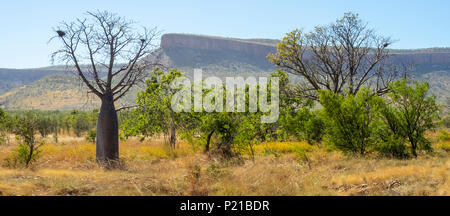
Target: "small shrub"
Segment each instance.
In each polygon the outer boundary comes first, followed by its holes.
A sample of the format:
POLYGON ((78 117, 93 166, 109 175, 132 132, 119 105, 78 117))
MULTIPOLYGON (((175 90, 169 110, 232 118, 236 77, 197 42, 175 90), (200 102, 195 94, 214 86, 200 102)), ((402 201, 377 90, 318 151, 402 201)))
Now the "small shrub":
POLYGON ((442 121, 443 125, 447 128, 450 128, 450 116, 445 116, 447 117, 444 117, 442 121))
POLYGON ((450 152, 450 141, 443 141, 439 142, 436 146, 438 148, 443 150, 447 152, 450 152))
POLYGON ((4 133, 0 132, 0 145, 1 145, 7 142, 7 135, 4 133))
POLYGON ((7 117, 6 112, 4 112, 0 107, 0 144, 2 144, 6 142, 7 140, 6 125, 7 121, 7 117))
POLYGON ((379 120, 380 112, 383 102, 382 98, 379 97, 367 89, 362 89, 355 95, 350 94, 344 95, 334 93, 330 91, 319 91, 319 97, 320 103, 323 107, 323 111, 324 119, 327 131, 326 136, 328 142, 343 152, 363 155, 369 152, 378 141, 376 132, 377 128, 380 124, 379 120))
POLYGON ((290 112, 286 113, 284 117, 281 117, 280 122, 281 127, 285 130, 288 136, 294 136, 298 140, 304 140, 311 144, 319 143, 321 142, 325 132, 325 125, 323 121, 319 116, 317 111, 313 111, 308 107, 298 109, 298 110, 294 112, 290 112))
POLYGON ((40 147, 45 144, 42 140, 38 145, 30 145, 26 143, 22 142, 17 143, 19 146, 15 149, 11 157, 5 159, 6 165, 6 166, 14 168, 21 166, 23 166, 26 168, 38 159, 41 154, 41 152, 40 147))
MULTIPOLYGON (((122 131, 120 134, 119 132, 119 139, 121 142, 125 142, 127 139, 126 135, 125 137, 122 131)), ((96 134, 96 129, 95 132, 96 134)))
POLYGON ((405 140, 402 138, 392 138, 385 142, 380 143, 376 148, 380 155, 386 157, 391 157, 400 159, 404 159, 409 157, 408 150, 407 146, 405 144, 405 140))
POLYGON ((450 133, 447 131, 440 131, 439 139, 442 141, 449 141, 450 139, 450 133))
POLYGON ((16 123, 14 127, 14 133, 17 134, 18 146, 15 150, 10 158, 6 160, 8 166, 16 167, 18 165, 22 165, 28 168, 30 164, 34 162, 39 156, 41 152, 40 148, 44 143, 43 141, 37 142, 35 136, 38 131, 38 118, 36 114, 31 112, 27 112, 24 116, 17 117, 16 123))
POLYGON ((96 131, 97 130, 93 129, 89 131, 86 137, 86 141, 88 142, 92 142, 95 143, 96 141, 96 131))
POLYGON ((305 123, 305 129, 304 127, 305 139, 306 141, 311 144, 314 143, 319 143, 321 142, 324 135, 325 129, 325 125, 323 121, 319 118, 315 116, 311 118, 306 122, 305 123))

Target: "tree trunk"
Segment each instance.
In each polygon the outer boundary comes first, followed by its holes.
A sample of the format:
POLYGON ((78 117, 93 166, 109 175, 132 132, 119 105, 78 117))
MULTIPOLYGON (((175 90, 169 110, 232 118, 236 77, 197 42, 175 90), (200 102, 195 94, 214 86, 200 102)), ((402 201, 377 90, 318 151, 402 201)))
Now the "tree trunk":
POLYGON ((411 151, 414 157, 417 158, 417 154, 416 150, 417 148, 417 144, 415 143, 410 143, 412 144, 411 147, 411 151))
POLYGON ((115 161, 119 159, 118 130, 118 121, 116 109, 115 110, 112 94, 106 94, 101 98, 102 102, 100 110, 98 117, 97 128, 96 151, 96 158, 98 162, 104 162, 115 161))
POLYGON ((58 143, 58 129, 59 131, 58 123, 56 123, 55 134, 55 142, 58 143))
POLYGON ((215 130, 212 130, 208 135, 206 139, 206 143, 204 151, 205 153, 209 151, 210 149, 210 141, 213 134, 215 130))
POLYGON ((170 135, 169 139, 170 147, 173 149, 175 149, 176 145, 175 147, 176 143, 176 129, 174 124, 172 122, 170 125, 170 133, 169 131, 170 135))
POLYGON ((228 159, 232 158, 234 154, 233 155, 232 149, 232 145, 234 137, 229 138, 221 139, 221 140, 216 148, 221 155, 223 157, 227 159, 228 159))
POLYGON ((416 139, 413 138, 412 135, 408 135, 408 138, 411 144, 411 152, 414 157, 417 158, 417 153, 416 151, 417 147, 417 143, 416 139))

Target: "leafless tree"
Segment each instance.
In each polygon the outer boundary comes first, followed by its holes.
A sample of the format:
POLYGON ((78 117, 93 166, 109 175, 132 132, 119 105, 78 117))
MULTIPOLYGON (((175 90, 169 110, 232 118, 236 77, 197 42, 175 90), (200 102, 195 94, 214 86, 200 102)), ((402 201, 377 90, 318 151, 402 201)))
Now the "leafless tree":
POLYGON ((52 54, 52 61, 63 62, 72 67, 75 72, 92 93, 99 97, 101 101, 101 106, 98 118, 97 129, 96 154, 97 160, 101 162, 119 159, 118 134, 118 125, 117 112, 114 103, 121 98, 134 86, 139 82, 144 81, 150 69, 159 63, 148 60, 147 56, 157 48, 154 43, 159 34, 156 28, 148 29, 143 27, 141 31, 137 30, 134 22, 107 11, 97 11, 95 12, 87 12, 84 18, 69 22, 62 22, 54 31, 58 34, 51 39, 58 39, 61 43, 61 48, 52 54))
POLYGON ((313 31, 304 34, 301 30, 295 30, 287 34, 277 46, 277 53, 268 55, 269 60, 278 67, 285 71, 302 77, 299 89, 303 96, 317 100, 316 90, 323 89, 342 94, 356 94, 361 88, 366 87, 372 88, 376 94, 380 95, 385 94, 388 90, 388 84, 398 77, 398 69, 389 63, 389 53, 388 46, 392 44, 392 40, 388 37, 378 36, 373 29, 370 29, 367 24, 360 19, 357 14, 350 13, 346 13, 344 17, 329 25, 316 27, 313 31))

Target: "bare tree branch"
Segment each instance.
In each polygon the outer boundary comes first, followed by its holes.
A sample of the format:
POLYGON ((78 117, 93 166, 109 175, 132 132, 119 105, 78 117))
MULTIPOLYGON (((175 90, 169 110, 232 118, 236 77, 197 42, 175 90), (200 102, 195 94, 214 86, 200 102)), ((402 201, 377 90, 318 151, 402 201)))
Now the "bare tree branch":
POLYGON ((154 52, 156 48, 155 42, 160 33, 156 28, 148 29, 143 27, 141 32, 136 31, 134 25, 135 23, 117 15, 106 11, 97 11, 95 12, 87 12, 85 18, 68 23, 64 22, 55 30, 58 35, 51 39, 58 38, 62 43, 61 48, 52 54, 52 61, 58 60, 74 66, 76 73, 86 85, 92 93, 101 98, 107 94, 113 96, 113 102, 124 96, 134 85, 144 80, 150 70, 160 64, 154 61, 146 61, 147 56, 154 52))
POLYGON ((384 37, 376 35, 374 30, 370 29, 366 23, 359 19, 358 14, 346 13, 343 18, 338 20, 334 23, 324 26, 319 26, 309 33, 304 33, 300 30, 295 30, 287 34, 278 45, 276 54, 269 54, 268 59, 278 67, 287 72, 292 74, 299 75, 303 81, 300 90, 305 97, 317 100, 316 91, 323 89, 342 94, 355 94, 363 87, 370 88, 378 94, 383 94, 387 92, 389 83, 397 78, 395 70, 388 71, 389 66, 387 61, 391 55, 387 47, 392 44, 392 40, 388 37, 384 37))

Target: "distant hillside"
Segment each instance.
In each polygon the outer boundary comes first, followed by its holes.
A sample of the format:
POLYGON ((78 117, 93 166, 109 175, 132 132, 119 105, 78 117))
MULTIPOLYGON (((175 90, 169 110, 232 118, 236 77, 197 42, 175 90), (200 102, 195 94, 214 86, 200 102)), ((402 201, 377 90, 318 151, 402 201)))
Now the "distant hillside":
POLYGON ((438 102, 442 104, 446 104, 450 105, 450 70, 436 70, 438 71, 433 71, 424 73, 416 74, 412 77, 417 80, 426 81, 430 84, 430 92, 435 95, 436 95, 437 99, 438 102))
POLYGON ((53 74, 44 77, 38 81, 18 87, 0 96, 0 106, 7 109, 46 109, 50 110, 59 109, 63 110, 76 108, 79 109, 86 107, 87 108, 92 108, 92 95, 89 99, 86 93, 87 91, 80 85, 77 76, 70 74, 53 74))
MULTIPOLYGON (((31 109, 54 110, 65 110, 78 109, 87 110, 100 107, 100 100, 94 94, 88 94, 88 90, 75 74, 65 73, 63 74, 53 74, 46 76, 39 80, 32 83, 15 88, 4 94, 0 95, 0 107, 7 109, 31 109)), ((129 95, 118 101, 117 106, 124 105, 128 105, 135 102, 136 89, 131 89, 129 95)))
MULTIPOLYGON (((158 60, 169 67, 176 67, 189 77, 195 68, 203 68, 204 76, 213 75, 221 77, 232 76, 266 76, 276 68, 266 60, 267 54, 276 52, 276 44, 279 40, 265 39, 249 39, 227 38, 211 36, 182 34, 164 34, 161 39, 161 48, 148 59, 158 60)), ((9 69, 0 69, 0 107, 8 109, 88 109, 99 106, 99 100, 86 97, 86 90, 74 75, 64 72, 64 67, 58 66, 52 66, 45 68, 25 70, 9 69)), ((438 100, 443 103, 450 99, 450 48, 431 48, 429 49, 403 50, 390 50, 394 55, 393 62, 413 65, 415 69, 412 76, 416 79, 427 81, 431 84, 431 91, 438 96, 438 100)), ((133 103, 138 87, 129 92, 116 106, 133 103)))
POLYGON ((56 69, 55 70, 47 69, 8 69, 0 68, 0 95, 12 89, 23 85, 28 84, 40 79, 45 76, 50 74, 61 73, 65 71, 56 69))

